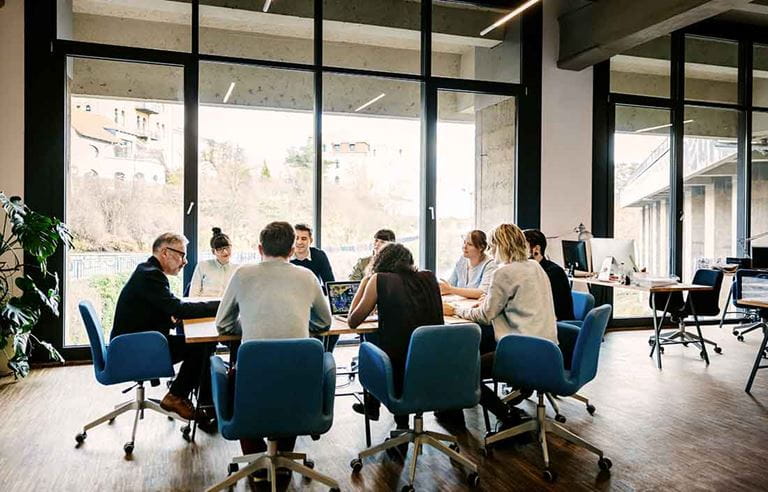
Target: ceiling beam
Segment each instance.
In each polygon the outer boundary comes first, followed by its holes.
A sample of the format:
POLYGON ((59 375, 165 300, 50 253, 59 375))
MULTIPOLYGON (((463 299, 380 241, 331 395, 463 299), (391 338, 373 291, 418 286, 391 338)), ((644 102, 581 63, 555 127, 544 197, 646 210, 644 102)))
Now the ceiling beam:
POLYGON ((560 30, 560 47, 558 65, 562 69, 581 70, 608 59, 612 56, 659 37, 730 10, 745 7, 750 4, 750 0, 644 0, 641 7, 636 0, 609 0, 611 1, 592 2, 572 11, 566 13, 559 18, 560 30))

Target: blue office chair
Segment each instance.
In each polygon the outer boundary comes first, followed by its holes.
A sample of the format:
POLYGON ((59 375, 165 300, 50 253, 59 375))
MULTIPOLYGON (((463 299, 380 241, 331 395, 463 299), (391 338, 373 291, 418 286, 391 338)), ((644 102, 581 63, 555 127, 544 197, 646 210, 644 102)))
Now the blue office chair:
POLYGON ((426 412, 458 410, 476 406, 480 398, 480 371, 479 348, 481 332, 478 325, 470 323, 451 325, 425 326, 417 328, 412 334, 406 363, 402 394, 395 394, 391 361, 386 353, 370 342, 365 342, 360 346, 359 365, 359 377, 364 388, 375 397, 395 415, 415 414, 413 428, 376 446, 363 450, 349 463, 356 474, 363 468, 363 458, 403 444, 414 443, 414 450, 410 465, 408 485, 403 487, 402 491, 413 491, 417 460, 423 446, 428 445, 462 465, 468 472, 467 480, 472 487, 479 485, 478 466, 459 451, 457 440, 454 436, 424 430, 422 413, 426 412), (449 446, 442 441, 451 442, 449 446))
POLYGON ((572 325, 581 326, 588 313, 594 308, 595 302, 594 296, 590 292, 571 291, 573 303, 574 319, 572 320, 564 320, 562 321, 572 325))
POLYGON ((176 414, 162 409, 157 400, 145 399, 144 383, 161 378, 174 376, 174 372, 166 338, 159 332, 151 331, 121 335, 113 339, 107 347, 104 342, 102 326, 91 303, 87 301, 80 301, 79 308, 89 339, 96 380, 103 385, 111 385, 128 382, 136 382, 136 396, 134 400, 126 402, 118 406, 111 412, 85 425, 82 432, 76 435, 77 448, 86 440, 88 430, 105 422, 112 423, 116 417, 126 412, 135 410, 134 423, 130 441, 124 444, 124 451, 127 456, 133 452, 138 421, 143 415, 145 410, 151 410, 185 423, 189 423, 176 414))
POLYGON ((318 436, 330 430, 333 419, 336 367, 332 354, 324 352, 322 342, 312 338, 306 339, 252 340, 243 343, 238 350, 234 395, 230 394, 230 383, 226 365, 219 356, 211 356, 211 367, 213 399, 221 435, 227 440, 268 438, 268 450, 264 453, 234 457, 229 467, 230 477, 208 489, 214 491, 226 489, 254 471, 266 468, 273 492, 276 490, 276 468, 285 467, 339 491, 339 485, 335 480, 312 469, 315 465, 304 454, 277 451, 277 439, 305 435, 318 436), (249 463, 243 469, 238 471, 238 463, 249 463), (302 465, 293 460, 303 460, 302 465))
POLYGON ((504 431, 487 435, 481 453, 488 456, 494 443, 527 432, 536 431, 541 445, 545 467, 544 478, 552 482, 556 474, 551 470, 547 446, 546 433, 551 432, 576 445, 585 448, 599 456, 598 465, 601 470, 609 470, 613 464, 597 447, 572 433, 557 423, 547 418, 544 399, 546 393, 562 396, 572 395, 596 376, 601 343, 611 312, 611 305, 604 305, 592 310, 587 316, 576 340, 570 369, 564 368, 562 352, 554 342, 543 338, 514 334, 508 335, 499 340, 494 365, 494 377, 515 387, 538 392, 537 418, 504 431))
POLYGON ((768 279, 768 272, 761 270, 743 269, 736 272, 734 281, 732 284, 732 301, 734 306, 749 313, 750 321, 733 328, 732 333, 740 341, 744 341, 744 335, 751 332, 762 329, 763 323, 760 314, 760 310, 753 307, 747 306, 740 304, 740 298, 749 297, 744 295, 744 279, 768 279))

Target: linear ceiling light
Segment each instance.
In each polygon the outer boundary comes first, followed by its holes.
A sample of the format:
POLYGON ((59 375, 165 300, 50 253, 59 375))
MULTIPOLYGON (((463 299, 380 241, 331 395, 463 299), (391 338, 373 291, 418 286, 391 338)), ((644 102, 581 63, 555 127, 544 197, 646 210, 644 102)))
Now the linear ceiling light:
POLYGON ((385 93, 381 93, 381 94, 372 99, 359 107, 354 112, 358 112, 362 110, 376 102, 381 99, 387 95, 385 93))
MULTIPOLYGON (((647 132, 660 129, 667 128, 672 126, 672 124, 664 124, 666 125, 662 125, 635 130, 633 133, 636 134, 647 132)), ((688 124, 694 121, 694 120, 690 119, 692 120, 686 120, 682 123, 684 124, 688 124)))
POLYGON ((491 25, 487 27, 480 32, 480 36, 484 36, 496 28, 504 24, 524 11, 540 1, 541 0, 529 0, 491 25))
POLYGON ((233 91, 235 84, 234 80, 233 82, 231 82, 227 91, 224 97, 223 102, 223 103, 227 103, 233 91))
POLYGON ((263 12, 268 12, 272 2, 272 0, 266 0, 263 7, 263 12))

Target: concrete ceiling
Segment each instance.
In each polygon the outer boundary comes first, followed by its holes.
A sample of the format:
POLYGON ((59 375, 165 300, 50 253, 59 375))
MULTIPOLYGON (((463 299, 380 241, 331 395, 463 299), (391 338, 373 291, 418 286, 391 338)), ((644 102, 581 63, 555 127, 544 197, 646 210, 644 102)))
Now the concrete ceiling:
POLYGON ((753 0, 750 4, 727 12, 716 17, 717 20, 761 26, 768 26, 768 0, 753 0))

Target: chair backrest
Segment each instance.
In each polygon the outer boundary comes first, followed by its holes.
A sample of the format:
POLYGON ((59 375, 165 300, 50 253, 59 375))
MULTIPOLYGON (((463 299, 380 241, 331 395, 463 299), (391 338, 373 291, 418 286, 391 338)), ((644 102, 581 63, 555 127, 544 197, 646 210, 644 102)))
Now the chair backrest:
POLYGON ((719 305, 720 294, 723 278, 723 271, 712 269, 698 269, 694 275, 692 283, 698 285, 712 286, 712 290, 704 291, 690 291, 686 300, 687 310, 690 311, 691 303, 695 307, 695 311, 698 316, 702 315, 713 316, 719 314, 720 310, 719 305))
POLYGON ((741 269, 736 271, 735 280, 732 287, 733 291, 733 304, 738 307, 750 308, 748 306, 739 305, 738 300, 746 298, 762 298, 768 296, 768 271, 762 270, 741 269))
POLYGON ((323 413, 324 352, 322 342, 312 338, 301 339, 253 340, 245 342, 239 348, 237 360, 235 389, 232 422, 246 433, 250 431, 262 436, 277 435, 303 435, 299 431, 303 424, 323 413))
POLYGON ((577 338, 572 357, 570 379, 580 386, 587 383, 595 377, 597 373, 598 359, 603 337, 613 308, 609 305, 605 304, 590 311, 586 317, 577 338))
POLYGON ((573 308, 575 320, 584 320, 589 312, 594 308, 595 302, 594 296, 590 292, 572 291, 573 308))
POLYGON ((414 406, 435 411, 466 408, 476 405, 480 396, 480 371, 479 348, 481 333, 479 326, 473 323, 461 324, 424 326, 416 329, 411 336, 404 377, 402 400, 410 402, 410 406, 414 406))
POLYGON ((106 363, 106 347, 101 323, 90 301, 85 300, 79 302, 78 307, 86 329, 87 334, 89 339, 94 368, 97 373, 104 370, 106 363))

